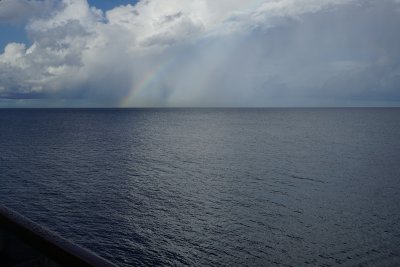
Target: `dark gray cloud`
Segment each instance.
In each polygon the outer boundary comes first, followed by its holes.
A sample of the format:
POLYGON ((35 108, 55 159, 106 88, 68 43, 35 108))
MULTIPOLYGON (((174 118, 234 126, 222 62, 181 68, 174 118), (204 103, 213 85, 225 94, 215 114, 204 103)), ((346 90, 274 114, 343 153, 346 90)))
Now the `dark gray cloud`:
POLYGON ((48 13, 58 5, 61 1, 41 0, 0 0, 0 23, 18 23, 25 22, 31 18, 41 16, 48 13))

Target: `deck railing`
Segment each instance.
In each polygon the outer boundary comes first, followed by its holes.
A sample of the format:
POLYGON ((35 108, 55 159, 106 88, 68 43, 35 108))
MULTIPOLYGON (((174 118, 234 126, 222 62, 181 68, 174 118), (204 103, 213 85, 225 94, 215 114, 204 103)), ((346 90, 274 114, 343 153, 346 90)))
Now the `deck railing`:
POLYGON ((20 267, 27 266, 53 267, 62 266, 81 266, 116 267, 113 263, 74 243, 61 237, 53 232, 39 225, 18 213, 6 207, 0 205, 0 266, 16 266, 20 267))

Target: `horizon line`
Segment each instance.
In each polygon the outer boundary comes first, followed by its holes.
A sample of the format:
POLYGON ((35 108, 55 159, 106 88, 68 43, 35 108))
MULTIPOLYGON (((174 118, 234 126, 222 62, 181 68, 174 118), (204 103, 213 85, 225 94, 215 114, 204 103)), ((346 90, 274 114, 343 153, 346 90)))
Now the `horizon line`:
POLYGON ((167 107, 159 106, 161 107, 154 106, 156 107, 0 107, 0 109, 123 109, 127 109, 125 110, 132 109, 347 109, 399 109, 400 106, 284 106, 278 107, 280 106, 264 107, 239 107, 235 106, 217 107, 209 106, 211 107, 203 106, 195 106, 167 107))

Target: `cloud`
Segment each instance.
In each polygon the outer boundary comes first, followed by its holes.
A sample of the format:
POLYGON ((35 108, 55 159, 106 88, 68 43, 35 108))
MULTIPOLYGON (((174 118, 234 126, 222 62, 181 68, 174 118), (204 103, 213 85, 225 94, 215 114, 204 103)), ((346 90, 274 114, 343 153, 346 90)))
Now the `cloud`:
POLYGON ((0 23, 18 23, 26 21, 33 17, 41 16, 49 12, 56 6, 57 2, 50 0, 0 0, 0 23))
POLYGON ((400 68, 400 41, 397 31, 400 21, 398 9, 399 4, 394 0, 373 1, 347 0, 222 0, 218 1, 206 0, 198 1, 176 0, 144 0, 134 5, 119 6, 105 12, 90 6, 85 0, 41 1, 16 1, 12 10, 10 2, 3 0, 0 4, 0 20, 7 20, 3 14, 7 8, 23 17, 29 17, 26 27, 27 34, 34 43, 28 47, 24 44, 10 43, 0 55, 0 99, 24 99, 85 100, 88 105, 115 106, 245 106, 304 105, 342 105, 350 100, 357 104, 375 101, 399 102, 400 68), (52 10, 45 13, 26 13, 22 5, 50 5, 52 10))

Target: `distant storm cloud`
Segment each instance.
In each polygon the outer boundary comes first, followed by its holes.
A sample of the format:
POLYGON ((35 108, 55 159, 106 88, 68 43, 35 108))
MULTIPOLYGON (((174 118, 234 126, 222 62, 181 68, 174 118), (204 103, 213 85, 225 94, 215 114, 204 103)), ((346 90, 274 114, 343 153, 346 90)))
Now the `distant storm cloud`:
POLYGON ((8 43, 0 57, 0 99, 78 100, 82 103, 103 106, 295 106, 318 105, 324 106, 347 105, 398 105, 400 98, 400 3, 396 0, 202 0, 197 1, 181 0, 143 0, 134 5, 124 5, 105 11, 89 5, 86 0, 14 0, 1 0, 0 5, 0 22, 25 21, 26 33, 32 44, 8 43))

